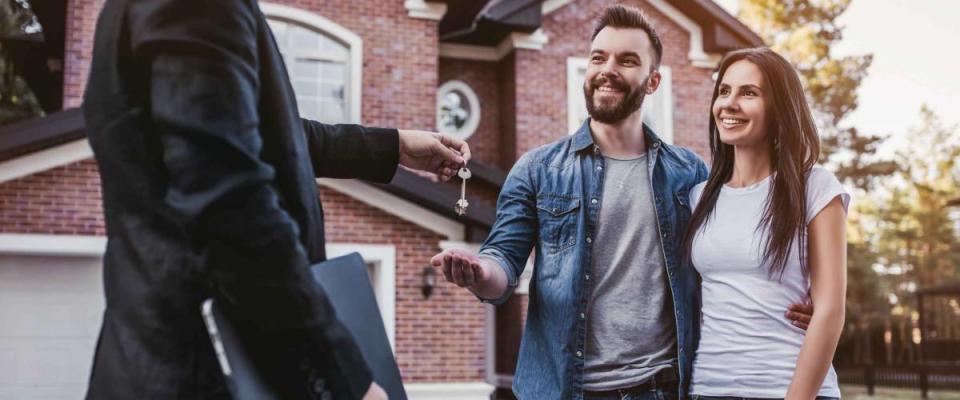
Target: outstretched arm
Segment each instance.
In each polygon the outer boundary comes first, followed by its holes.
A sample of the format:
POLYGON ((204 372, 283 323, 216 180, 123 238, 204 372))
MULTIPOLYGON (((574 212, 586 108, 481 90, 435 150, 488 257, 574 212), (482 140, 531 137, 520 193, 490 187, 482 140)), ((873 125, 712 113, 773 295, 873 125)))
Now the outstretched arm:
POLYGON ((831 364, 843 326, 845 311, 846 281, 846 256, 845 213, 839 195, 809 223, 809 262, 811 278, 811 296, 817 312, 810 318, 809 327, 799 354, 796 367, 786 398, 807 400, 815 398, 831 364))

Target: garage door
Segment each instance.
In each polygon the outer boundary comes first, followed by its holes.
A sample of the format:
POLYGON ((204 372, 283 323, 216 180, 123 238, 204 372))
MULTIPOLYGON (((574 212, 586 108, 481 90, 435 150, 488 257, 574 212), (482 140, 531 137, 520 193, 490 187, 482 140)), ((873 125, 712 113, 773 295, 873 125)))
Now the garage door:
POLYGON ((101 276, 101 261, 99 257, 81 257, 4 255, 0 254, 0 400, 15 399, 81 399, 84 395, 104 306, 101 276))

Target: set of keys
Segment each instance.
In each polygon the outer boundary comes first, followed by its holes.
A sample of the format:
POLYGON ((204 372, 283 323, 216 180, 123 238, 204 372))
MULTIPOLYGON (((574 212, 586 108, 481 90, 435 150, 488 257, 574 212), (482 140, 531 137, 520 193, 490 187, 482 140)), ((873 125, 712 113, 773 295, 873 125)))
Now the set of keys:
POLYGON ((455 211, 458 215, 462 216, 466 214, 466 210, 469 204, 469 203, 466 199, 465 193, 467 180, 472 176, 471 172, 468 168, 464 167, 459 169, 457 176, 462 179, 461 190, 461 194, 460 198, 456 203, 455 207, 455 211))

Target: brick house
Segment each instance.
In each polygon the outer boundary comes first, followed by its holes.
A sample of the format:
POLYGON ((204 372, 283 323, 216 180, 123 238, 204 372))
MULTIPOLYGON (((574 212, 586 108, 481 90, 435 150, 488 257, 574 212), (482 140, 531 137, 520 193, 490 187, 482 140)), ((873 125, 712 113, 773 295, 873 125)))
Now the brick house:
MULTIPOLYGON (((581 88, 593 19, 608 2, 592 0, 274 0, 260 3, 285 57, 303 116, 330 122, 360 122, 370 125, 449 131, 467 138, 475 154, 474 177, 468 186, 469 213, 461 217, 452 212, 460 185, 436 183, 400 170, 392 183, 385 185, 319 178, 318 184, 325 211, 330 256, 358 250, 367 261, 384 320, 411 399, 485 399, 498 388, 497 395, 507 396, 524 318, 525 286, 503 307, 483 305, 465 291, 440 280, 428 289, 428 258, 446 247, 477 248, 495 219, 495 197, 512 163, 524 152, 573 132, 586 115, 581 88)), ((0 128, 0 322, 0 398, 74 398, 84 392, 103 306, 100 265, 105 242, 97 169, 83 134, 84 122, 79 111, 91 57, 93 29, 103 0, 33 0, 45 36, 23 54, 46 54, 30 84, 45 100, 46 116, 0 128)), ((761 44, 760 39, 710 0, 625 0, 643 9, 654 22, 664 41, 663 84, 645 103, 645 119, 666 140, 707 154, 707 113, 714 69, 723 51, 761 44)))

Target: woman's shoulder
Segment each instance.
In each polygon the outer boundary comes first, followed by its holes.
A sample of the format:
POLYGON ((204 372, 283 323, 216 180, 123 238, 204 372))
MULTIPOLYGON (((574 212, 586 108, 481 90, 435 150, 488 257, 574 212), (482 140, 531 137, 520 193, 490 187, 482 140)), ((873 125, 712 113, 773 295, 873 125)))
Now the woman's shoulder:
POLYGON ((814 166, 807 174, 806 182, 807 214, 808 223, 831 201, 838 196, 841 200, 841 204, 845 212, 849 207, 851 197, 849 192, 843 185, 833 172, 821 166, 814 166))
POLYGON ((823 166, 815 165, 808 172, 806 177, 808 185, 815 185, 830 184, 835 182, 839 184, 839 181, 835 174, 823 166))

